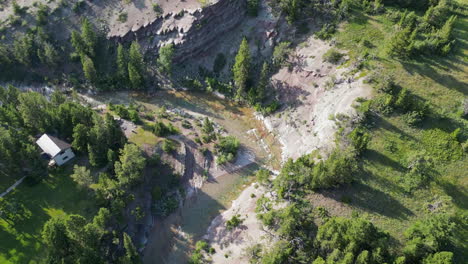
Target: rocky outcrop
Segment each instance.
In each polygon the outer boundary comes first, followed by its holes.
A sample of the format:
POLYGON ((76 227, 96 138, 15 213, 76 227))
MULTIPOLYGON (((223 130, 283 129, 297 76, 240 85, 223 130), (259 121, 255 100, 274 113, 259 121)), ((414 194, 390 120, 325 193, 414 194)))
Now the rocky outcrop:
POLYGON ((138 28, 134 28, 121 36, 110 36, 110 38, 118 42, 130 42, 134 40, 138 40, 144 49, 150 53, 157 54, 159 47, 172 43, 176 46, 175 60, 179 62, 198 55, 209 50, 215 45, 219 37, 224 33, 234 28, 244 19, 246 11, 246 0, 220 0, 215 3, 206 7, 192 11, 185 10, 182 12, 175 14, 170 13, 138 28))

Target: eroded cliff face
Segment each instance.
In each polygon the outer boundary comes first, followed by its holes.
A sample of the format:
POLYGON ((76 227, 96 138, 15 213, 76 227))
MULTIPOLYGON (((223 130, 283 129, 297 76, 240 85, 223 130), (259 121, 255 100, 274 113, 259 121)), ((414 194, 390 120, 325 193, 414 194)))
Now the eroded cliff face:
POLYGON ((179 62, 192 58, 211 49, 222 35, 240 24, 246 16, 246 0, 219 0, 208 6, 194 10, 184 10, 178 13, 169 13, 154 20, 138 28, 134 28, 125 34, 121 35, 109 35, 110 38, 118 42, 128 43, 134 40, 138 40, 141 46, 150 54, 157 54, 159 47, 172 43, 176 46, 175 60, 179 62))

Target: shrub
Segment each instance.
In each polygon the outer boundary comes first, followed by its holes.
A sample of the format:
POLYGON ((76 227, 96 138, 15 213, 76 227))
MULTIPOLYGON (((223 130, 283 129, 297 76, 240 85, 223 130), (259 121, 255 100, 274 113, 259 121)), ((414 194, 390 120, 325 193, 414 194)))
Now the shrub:
POLYGON ((233 217, 227 221, 226 222, 226 226, 227 230, 232 230, 236 228, 242 224, 244 220, 244 219, 241 218, 240 214, 236 214, 238 215, 231 216, 233 217))
POLYGON ((177 147, 175 142, 171 140, 167 139, 165 139, 162 144, 162 150, 167 153, 169 153, 175 151, 177 147))
POLYGON ((155 3, 152 6, 153 10, 157 15, 161 15, 163 12, 163 10, 159 4, 155 3))
POLYGON ((424 115, 422 112, 418 111, 411 111, 409 112, 403 116, 403 120, 410 126, 415 127, 419 125, 423 120, 424 119, 424 115))
POLYGON ((285 66, 287 61, 288 56, 291 51, 291 49, 289 48, 291 44, 290 42, 280 42, 279 44, 275 46, 272 57, 272 62, 277 66, 282 67, 280 66, 285 66))
POLYGON ((225 164, 225 163, 233 161, 240 146, 240 144, 239 140, 232 136, 222 137, 218 144, 215 145, 216 153, 218 154, 217 163, 220 164, 225 164))
POLYGON ((153 125, 153 132, 156 136, 163 137, 173 134, 177 134, 179 131, 170 123, 167 125, 162 122, 158 121, 153 125))
POLYGON ((254 16, 254 17, 258 15, 259 1, 260 0, 247 0, 247 12, 250 16, 254 16))
POLYGON ((324 61, 325 61, 329 62, 333 64, 336 64, 342 59, 343 55, 335 49, 331 48, 333 49, 329 49, 323 56, 324 61))
POLYGON ((128 14, 125 12, 121 13, 120 13, 117 20, 122 23, 126 22, 127 20, 128 14))
POLYGON ((333 22, 332 24, 324 24, 321 29, 321 30, 315 33, 316 36, 321 39, 324 40, 330 39, 332 36, 336 31, 336 26, 333 22))

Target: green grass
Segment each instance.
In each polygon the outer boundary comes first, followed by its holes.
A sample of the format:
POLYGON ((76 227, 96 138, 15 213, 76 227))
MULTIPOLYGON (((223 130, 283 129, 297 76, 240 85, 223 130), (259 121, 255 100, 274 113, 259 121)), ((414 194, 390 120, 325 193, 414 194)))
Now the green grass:
POLYGON ((157 145, 157 143, 161 141, 162 139, 153 134, 152 132, 145 130, 141 127, 140 127, 136 129, 136 133, 129 137, 129 141, 135 144, 140 147, 145 146, 143 145, 148 145, 152 146, 157 145))
MULTIPOLYGON (((409 127, 398 113, 387 116, 376 117, 369 149, 363 156, 363 172, 358 183, 343 189, 343 194, 351 198, 351 206, 358 212, 371 220, 391 235, 397 246, 404 242, 403 231, 415 221, 426 217, 433 213, 428 209, 428 205, 441 202, 441 206, 436 210, 466 215, 468 211, 468 155, 462 153, 460 144, 451 140, 450 134, 458 127, 465 133, 462 137, 466 140, 468 128, 468 122, 459 117, 459 111, 462 99, 468 96, 468 31, 468 20, 466 16, 459 15, 454 32, 457 39, 453 52, 446 57, 430 56, 423 56, 407 61, 399 61, 389 58, 386 54, 386 44, 395 28, 385 15, 369 16, 355 10, 350 22, 345 24, 336 37, 339 49, 349 50, 350 59, 355 59, 365 52, 369 53, 373 58, 367 62, 365 72, 380 71, 393 76, 398 85, 407 89, 414 95, 430 103, 430 115, 419 128, 409 127), (409 193, 404 190, 401 180, 407 170, 405 163, 408 156, 414 151, 424 151, 433 157, 435 161, 434 180, 425 188, 409 193), (365 40, 372 46, 368 49, 362 44, 365 40)), ((459 231, 454 239, 456 262, 461 263, 468 258, 468 245, 462 241, 467 232, 466 226, 459 231)))
POLYGON ((44 223, 53 216, 68 214, 80 214, 90 219, 97 211, 94 198, 87 191, 78 189, 76 184, 70 178, 72 164, 69 164, 62 172, 51 173, 50 177, 38 184, 33 186, 29 186, 24 183, 5 197, 6 200, 10 199, 14 199, 23 203, 26 209, 24 216, 24 220, 13 223, 8 223, 4 220, 0 218, 0 263, 42 263, 45 256, 45 249, 41 242, 41 231, 44 223))

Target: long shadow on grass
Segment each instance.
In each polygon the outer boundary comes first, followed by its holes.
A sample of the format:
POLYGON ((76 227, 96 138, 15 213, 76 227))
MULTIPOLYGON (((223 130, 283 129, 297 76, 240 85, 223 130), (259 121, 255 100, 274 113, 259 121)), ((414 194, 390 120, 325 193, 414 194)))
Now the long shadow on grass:
POLYGON ((350 186, 341 188, 333 192, 324 192, 322 194, 333 199, 348 203, 349 205, 371 213, 376 213, 388 217, 396 219, 406 219, 414 214, 399 201, 395 199, 390 195, 386 193, 362 183, 355 183, 350 186))
POLYGON ((444 182, 440 182, 439 185, 444 189, 445 193, 451 197, 455 205, 460 208, 466 210, 468 210, 468 190, 467 190, 461 186, 457 186, 449 182, 445 181, 444 182))
POLYGON ((451 75, 438 72, 438 71, 433 68, 434 62, 428 59, 421 60, 427 62, 423 64, 411 62, 402 62, 403 67, 410 73, 412 74, 416 73, 426 77, 430 78, 441 85, 449 89, 454 89, 465 95, 468 95, 468 83, 459 80, 451 75))
POLYGON ((384 129, 403 136, 409 139, 417 141, 415 137, 405 132, 399 128, 390 123, 380 116, 376 115, 373 115, 373 119, 376 123, 376 127, 380 127, 384 129))
POLYGON ((400 172, 404 172, 407 170, 398 162, 393 160, 387 156, 383 155, 383 154, 372 149, 370 149, 365 152, 365 157, 370 163, 375 162, 382 164, 382 165, 390 167, 395 170, 400 172))

